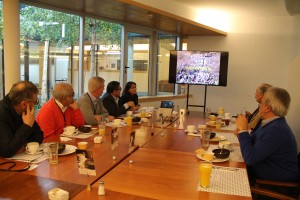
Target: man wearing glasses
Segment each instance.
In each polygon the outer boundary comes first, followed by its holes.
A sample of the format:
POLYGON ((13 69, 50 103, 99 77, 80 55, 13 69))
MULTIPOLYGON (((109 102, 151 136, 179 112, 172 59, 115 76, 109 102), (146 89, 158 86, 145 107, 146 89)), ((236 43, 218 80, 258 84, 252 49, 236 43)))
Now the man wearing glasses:
POLYGON ((134 102, 132 101, 130 101, 122 105, 119 102, 119 100, 122 88, 120 87, 120 83, 116 81, 110 81, 112 82, 108 83, 106 90, 106 94, 103 96, 102 101, 104 106, 110 115, 116 117, 121 116, 119 115, 125 114, 127 110, 134 106, 134 102))
POLYGON ((35 120, 34 113, 34 105, 38 105, 38 90, 36 86, 31 82, 27 81, 21 81, 14 84, 9 92, 0 103, 0 157, 10 157, 14 155, 19 149, 29 142, 37 142, 41 143, 43 139, 43 133, 38 125, 35 120))
POLYGON ((58 135, 63 133, 64 127, 68 126, 72 126, 79 127, 84 125, 85 121, 83 116, 77 104, 73 99, 74 93, 73 89, 71 85, 67 83, 60 83, 56 84, 53 90, 53 95, 52 93, 53 98, 51 99, 43 105, 37 115, 37 121, 44 133, 44 138, 54 135, 58 135))

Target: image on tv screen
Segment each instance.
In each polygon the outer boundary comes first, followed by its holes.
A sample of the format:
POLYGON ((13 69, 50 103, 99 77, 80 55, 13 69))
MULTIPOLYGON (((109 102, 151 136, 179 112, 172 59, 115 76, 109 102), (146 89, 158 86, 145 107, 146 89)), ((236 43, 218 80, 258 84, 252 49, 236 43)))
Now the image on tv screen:
POLYGON ((221 52, 213 52, 191 51, 177 51, 177 55, 176 78, 176 83, 198 84, 211 85, 219 85, 220 76, 220 72, 221 52))

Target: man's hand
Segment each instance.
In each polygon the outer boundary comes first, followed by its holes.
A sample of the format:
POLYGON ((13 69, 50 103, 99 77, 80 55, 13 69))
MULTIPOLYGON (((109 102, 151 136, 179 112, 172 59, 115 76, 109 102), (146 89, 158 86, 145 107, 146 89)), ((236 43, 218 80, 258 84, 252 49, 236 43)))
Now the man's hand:
POLYGON ((78 107, 78 106, 76 102, 74 101, 68 106, 74 110, 79 108, 78 107))
POLYGON ((126 103, 128 106, 133 107, 135 106, 133 101, 130 101, 126 103))
POLYGON ((34 107, 33 107, 29 104, 27 104, 26 108, 26 112, 24 112, 22 113, 22 117, 23 123, 28 125, 28 126, 32 127, 35 121, 34 112, 34 107))
POLYGON ((237 131, 241 131, 243 130, 248 131, 248 122, 247 118, 243 115, 239 115, 237 118, 236 123, 237 127, 237 131))

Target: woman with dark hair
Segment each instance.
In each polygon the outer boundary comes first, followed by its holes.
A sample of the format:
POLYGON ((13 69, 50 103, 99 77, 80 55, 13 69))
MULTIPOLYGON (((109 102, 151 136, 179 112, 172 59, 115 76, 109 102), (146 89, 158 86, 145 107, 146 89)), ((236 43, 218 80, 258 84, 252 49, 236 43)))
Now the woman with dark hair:
POLYGON ((129 108, 134 111, 139 109, 140 107, 139 103, 138 102, 138 98, 136 84, 135 82, 129 81, 131 82, 127 82, 120 98, 120 103, 122 104, 126 103, 130 101, 133 101, 134 103, 134 107, 129 108))

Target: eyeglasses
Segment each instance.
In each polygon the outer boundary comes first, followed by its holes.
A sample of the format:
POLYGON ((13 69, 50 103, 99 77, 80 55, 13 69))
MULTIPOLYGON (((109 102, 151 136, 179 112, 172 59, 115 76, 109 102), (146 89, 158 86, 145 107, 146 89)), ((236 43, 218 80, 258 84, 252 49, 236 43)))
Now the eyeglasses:
POLYGON ((120 88, 114 90, 122 90, 121 86, 120 88))
POLYGON ((33 105, 38 105, 39 103, 39 99, 37 97, 36 101, 30 100, 26 101, 29 102, 31 102, 35 104, 33 105))

